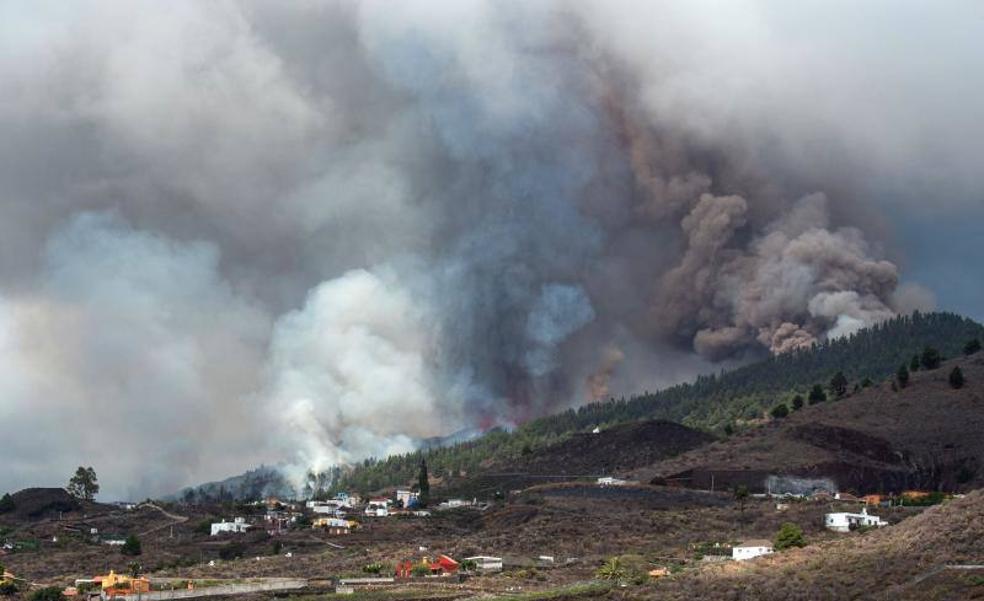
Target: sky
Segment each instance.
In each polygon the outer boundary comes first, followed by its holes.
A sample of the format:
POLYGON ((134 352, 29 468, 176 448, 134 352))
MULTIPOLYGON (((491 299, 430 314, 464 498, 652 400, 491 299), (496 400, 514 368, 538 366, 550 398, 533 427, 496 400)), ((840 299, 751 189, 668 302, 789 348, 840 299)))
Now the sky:
POLYGON ((588 402, 649 390, 851 332, 899 313, 937 308, 984 319, 984 272, 974 258, 984 244, 984 69, 984 6, 978 2, 837 2, 441 1, 249 0, 0 2, 0 418, 4 433, 0 491, 64 484, 79 463, 95 467, 106 499, 145 498, 274 463, 299 480, 306 471, 412 449, 424 438, 517 423, 588 402))

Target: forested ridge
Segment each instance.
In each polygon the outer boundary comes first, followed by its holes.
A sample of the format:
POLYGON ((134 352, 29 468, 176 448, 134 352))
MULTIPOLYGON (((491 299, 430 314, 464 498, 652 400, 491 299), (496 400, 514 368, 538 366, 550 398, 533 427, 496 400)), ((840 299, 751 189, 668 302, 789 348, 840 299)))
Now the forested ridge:
POLYGON ((842 371, 851 387, 860 385, 864 380, 879 381, 890 377, 903 363, 907 364, 927 346, 938 349, 945 358, 960 354, 968 340, 984 338, 984 326, 964 317, 947 312, 917 313, 899 316, 846 337, 821 343, 809 348, 771 357, 736 369, 717 374, 700 376, 693 382, 670 387, 657 392, 592 404, 528 422, 509 432, 497 428, 470 442, 365 461, 358 465, 341 470, 330 489, 366 492, 390 486, 407 485, 416 476, 421 460, 425 459, 433 475, 440 480, 467 477, 493 465, 555 443, 576 432, 641 419, 664 418, 712 432, 741 427, 750 420, 763 417, 769 409, 798 395, 805 397, 815 384, 826 386, 834 374, 842 371))

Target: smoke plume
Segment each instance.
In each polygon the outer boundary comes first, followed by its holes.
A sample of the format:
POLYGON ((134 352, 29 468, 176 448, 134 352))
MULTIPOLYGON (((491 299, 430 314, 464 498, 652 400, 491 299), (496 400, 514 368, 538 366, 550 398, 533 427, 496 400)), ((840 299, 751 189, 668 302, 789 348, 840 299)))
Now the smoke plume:
POLYGON ((934 302, 931 293, 904 279, 905 241, 893 235, 892 215, 918 213, 929 190, 939 210, 962 209, 980 188, 981 105, 966 100, 984 87, 979 68, 940 82, 939 65, 969 60, 980 36, 939 35, 960 10, 918 28, 934 42, 873 47, 869 34, 891 39, 908 24, 845 6, 835 19, 816 19, 817 7, 778 9, 578 0, 574 2, 192 2, 87 0, 70 3, 41 1, 0 7, 0 135, 0 421, 6 428, 2 489, 63 482, 79 463, 97 467, 107 496, 144 497, 234 473, 262 462, 286 464, 293 474, 413 448, 422 439, 466 429, 510 425, 585 402, 676 383, 700 372, 810 345, 934 302), (841 35, 829 37, 812 24, 827 21, 841 35))

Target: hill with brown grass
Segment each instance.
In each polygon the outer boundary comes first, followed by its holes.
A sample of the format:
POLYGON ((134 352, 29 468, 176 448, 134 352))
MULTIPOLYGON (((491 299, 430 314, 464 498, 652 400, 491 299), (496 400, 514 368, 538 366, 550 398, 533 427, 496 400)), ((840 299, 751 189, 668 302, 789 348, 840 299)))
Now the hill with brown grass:
POLYGON ((984 491, 978 490, 962 498, 932 508, 892 526, 861 534, 854 534, 747 562, 737 562, 686 573, 658 584, 645 594, 632 597, 665 600, 699 599, 822 600, 861 599, 921 600, 936 599, 984 599, 984 569, 963 569, 954 567, 984 565, 984 491))
POLYGON ((984 355, 948 361, 935 370, 913 372, 909 386, 901 388, 887 380, 840 399, 805 407, 784 418, 771 421, 634 472, 637 478, 699 488, 729 488, 744 483, 754 492, 766 490, 768 475, 827 480, 838 490, 850 490, 860 493, 895 492, 911 487, 956 492, 984 485, 984 375, 984 355), (947 378, 954 366, 960 366, 967 382, 962 389, 952 389, 947 378))

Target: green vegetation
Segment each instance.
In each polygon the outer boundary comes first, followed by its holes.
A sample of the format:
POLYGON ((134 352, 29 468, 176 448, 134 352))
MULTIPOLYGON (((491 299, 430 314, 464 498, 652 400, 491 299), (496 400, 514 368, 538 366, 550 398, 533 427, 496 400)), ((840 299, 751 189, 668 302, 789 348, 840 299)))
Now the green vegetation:
POLYGON ((218 555, 220 559, 228 561, 243 557, 245 550, 245 546, 240 543, 231 543, 219 549, 218 555))
POLYGON ((931 346, 927 345, 924 349, 920 357, 920 363, 924 369, 930 370, 938 368, 942 360, 940 353, 937 349, 931 346))
POLYGON ((142 548, 141 541, 136 536, 131 534, 125 539, 124 543, 120 548, 122 554, 128 556, 139 556, 142 552, 142 548))
POLYGON ((806 544, 802 529, 796 524, 787 522, 782 525, 776 535, 773 543, 775 551, 779 551, 794 547, 804 547, 806 544))
POLYGON ((829 386, 831 391, 836 398, 841 398, 846 394, 848 385, 848 380, 842 371, 837 371, 837 373, 831 378, 829 386))
POLYGON ((910 379, 910 373, 905 364, 902 364, 899 368, 896 373, 896 380, 900 388, 904 388, 907 387, 910 379))
POLYGON ((96 473, 92 467, 87 467, 79 466, 70 480, 66 490, 73 496, 80 500, 93 501, 95 494, 98 494, 100 488, 97 479, 96 473))
POLYGON ((430 488, 426 460, 426 459, 421 458, 420 469, 418 476, 418 486, 419 490, 418 497, 418 503, 420 507, 425 507, 429 504, 430 488))
POLYGON ((646 561, 640 556, 636 555, 612 556, 596 571, 596 577, 602 580, 610 581, 619 584, 644 584, 648 576, 646 561))
POLYGON ((789 411, 788 407, 784 404, 779 404, 773 408, 770 412, 773 418, 780 419, 787 417, 789 415, 789 411))
POLYGON ((982 347, 979 338, 973 338, 966 343, 964 347, 963 352, 965 356, 970 356, 980 351, 982 347))
POLYGON ((745 504, 750 494, 748 487, 744 485, 739 485, 734 488, 733 495, 734 499, 738 502, 740 511, 743 513, 745 508, 745 504))
POLYGON ((917 313, 910 316, 901 316, 836 340, 819 343, 810 348, 770 357, 731 371, 699 376, 696 381, 629 398, 591 404, 528 422, 510 432, 496 428, 475 440, 446 447, 421 450, 380 460, 371 458, 351 468, 335 472, 330 493, 343 490, 366 493, 390 486, 404 486, 418 478, 420 465, 426 460, 428 468, 450 484, 463 473, 473 476, 487 467, 489 457, 510 461, 562 441, 577 432, 644 419, 668 419, 701 429, 720 432, 751 417, 760 416, 777 403, 789 404, 796 396, 808 396, 810 405, 827 399, 820 382, 829 382, 840 372, 846 382, 882 381, 896 373, 899 365, 930 348, 954 357, 961 352, 967 340, 984 336, 984 325, 951 313, 917 313))
POLYGON ((52 586, 50 587, 46 587, 33 591, 28 598, 31 601, 63 601, 65 598, 62 592, 63 588, 52 586))
POLYGON ((804 401, 802 395, 797 394, 793 397, 792 401, 792 407, 793 411, 799 411, 804 405, 804 401))
POLYGON ((815 384, 811 389, 809 395, 809 404, 812 405, 824 402, 827 400, 826 394, 820 384, 815 384))
POLYGON ((364 573, 376 575, 380 574, 383 570, 384 566, 380 563, 376 562, 363 566, 362 570, 364 573))
POLYGON ((15 509, 15 503, 9 493, 5 493, 0 499, 0 513, 3 513, 11 511, 15 509))
POLYGON ((13 596, 18 592, 18 588, 15 582, 11 581, 0 581, 0 596, 13 596))
POLYGON ((962 371, 959 366, 955 366, 949 375, 949 382, 952 388, 957 389, 962 388, 965 382, 964 377, 962 371))
POLYGON ((903 496, 901 500, 901 504, 907 506, 921 506, 923 507, 937 505, 946 500, 946 496, 945 493, 938 491, 934 491, 924 496, 913 497, 903 496))

